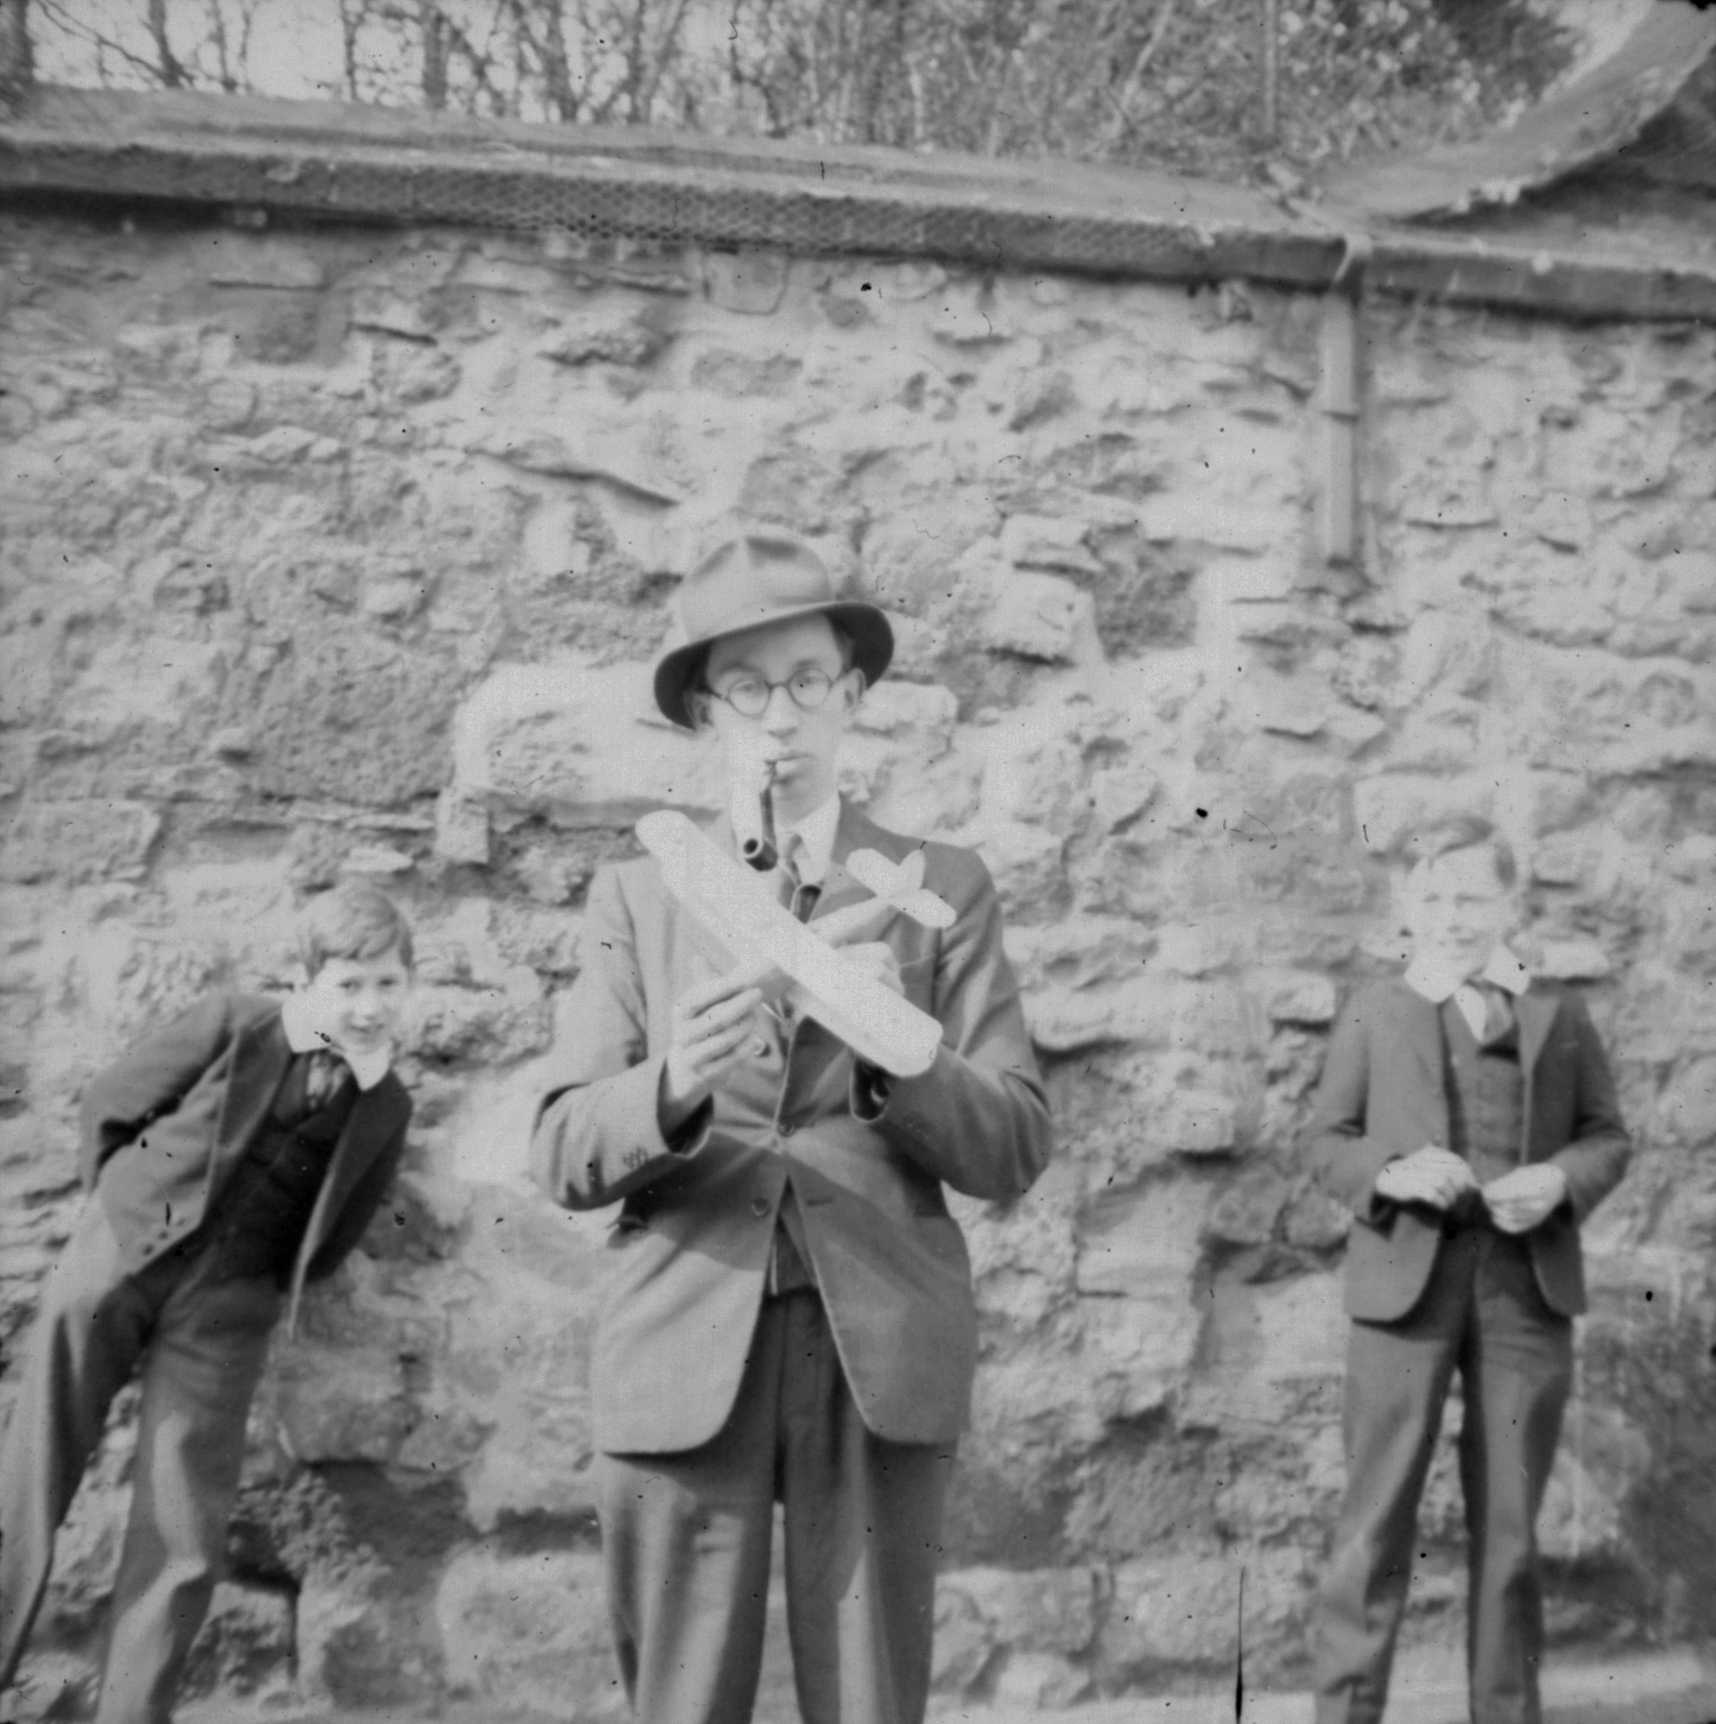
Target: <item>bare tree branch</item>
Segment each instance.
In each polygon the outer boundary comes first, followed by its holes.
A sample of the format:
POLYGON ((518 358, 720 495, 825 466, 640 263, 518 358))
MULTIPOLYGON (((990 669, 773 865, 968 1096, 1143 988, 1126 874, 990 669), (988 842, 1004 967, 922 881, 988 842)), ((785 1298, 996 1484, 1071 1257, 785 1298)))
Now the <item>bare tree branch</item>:
POLYGON ((25 101, 34 83, 34 58, 27 17, 28 0, 5 0, 0 9, 0 109, 15 112, 25 101))
POLYGON ((148 27, 156 52, 158 74, 163 84, 169 88, 182 88, 190 82, 185 68, 175 55, 169 43, 167 31, 166 0, 148 0, 148 27))
POLYGON ((206 0, 210 19, 211 40, 215 48, 219 82, 226 94, 235 94, 239 87, 238 79, 232 73, 225 17, 220 0, 206 0))
POLYGON ((445 19, 435 0, 419 0, 418 18, 422 61, 422 89, 425 105, 437 112, 445 107, 447 95, 447 75, 445 19))

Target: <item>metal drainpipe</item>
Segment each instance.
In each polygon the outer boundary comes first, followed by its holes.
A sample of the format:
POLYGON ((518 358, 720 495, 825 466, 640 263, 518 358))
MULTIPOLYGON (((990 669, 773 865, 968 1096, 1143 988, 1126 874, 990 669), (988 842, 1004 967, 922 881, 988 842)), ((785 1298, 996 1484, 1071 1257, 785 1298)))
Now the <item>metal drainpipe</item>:
POLYGON ((1359 302, 1370 245, 1367 235, 1348 235, 1345 254, 1325 296, 1321 341, 1322 410, 1324 415, 1324 481, 1318 518, 1323 559, 1330 564, 1350 564, 1356 559, 1358 539, 1358 431, 1360 408, 1359 302))

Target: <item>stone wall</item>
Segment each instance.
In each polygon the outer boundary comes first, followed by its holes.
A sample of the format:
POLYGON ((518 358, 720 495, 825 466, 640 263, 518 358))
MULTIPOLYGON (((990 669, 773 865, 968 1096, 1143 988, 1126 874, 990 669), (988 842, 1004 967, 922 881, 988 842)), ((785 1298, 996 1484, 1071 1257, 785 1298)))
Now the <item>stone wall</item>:
MULTIPOLYGON (((1340 1484, 1342 1214, 1308 1188, 1294 1147, 1341 986, 1398 959, 1386 852, 1417 813, 1456 805, 1492 811, 1527 857, 1536 965, 1587 987, 1641 1145, 1632 1174, 1589 1229, 1594 1305, 1546 1523, 1555 1640, 1584 1648, 1716 1632, 1709 1262, 1716 1239, 1716 732, 1716 344, 1709 329, 1558 325, 1369 305, 1362 577, 1316 555, 1318 301, 1232 283, 1218 291, 431 232, 251 231, 158 218, 4 217, 0 916, 5 942, 0 1152, 6 1357, 75 1210, 74 1103, 84 1077, 147 1023, 213 983, 280 984, 292 903, 348 869, 384 876, 421 928, 420 1018, 407 1064, 420 1122, 402 1188, 261 1393, 232 1577, 198 1657, 198 1684, 356 1701, 466 1694, 613 1711, 588 1489, 587 1335, 604 1218, 567 1216, 510 1183, 559 1002, 578 970, 580 905, 593 866, 632 850, 629 822, 658 800, 708 807, 713 761, 652 716, 645 686, 675 580, 708 520, 733 507, 807 531, 902 618, 897 671, 868 697, 847 783, 883 820, 977 844, 997 876, 1059 1124, 1057 1161, 1016 1206, 964 1203, 983 1315, 983 1359, 951 1512, 936 1658, 940 1691, 1042 1702, 1229 1682, 1241 1635, 1253 1685, 1303 1677, 1305 1616, 1340 1484)), ((124 1406, 68 1530, 37 1669, 80 1678, 113 1564, 129 1433, 124 1406)), ((1457 1487, 1446 1451, 1433 1474, 1411 1636, 1453 1639, 1464 1593, 1457 1487)))

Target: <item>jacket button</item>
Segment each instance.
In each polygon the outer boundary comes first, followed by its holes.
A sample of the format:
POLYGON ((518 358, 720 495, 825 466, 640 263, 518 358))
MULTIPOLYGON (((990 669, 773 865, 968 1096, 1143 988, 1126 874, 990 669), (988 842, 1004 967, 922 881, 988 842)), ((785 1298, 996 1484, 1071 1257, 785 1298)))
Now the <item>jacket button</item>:
POLYGON ((770 1212, 772 1206, 769 1200, 760 1196, 753 1199, 751 1205, 752 1214, 758 1218, 766 1217, 770 1212))

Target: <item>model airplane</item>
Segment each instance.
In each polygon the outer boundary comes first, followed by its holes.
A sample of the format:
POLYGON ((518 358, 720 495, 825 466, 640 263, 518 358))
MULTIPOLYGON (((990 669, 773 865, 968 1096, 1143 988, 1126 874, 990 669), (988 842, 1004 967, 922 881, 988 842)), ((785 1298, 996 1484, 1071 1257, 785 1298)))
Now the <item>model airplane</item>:
POLYGON ((920 851, 897 867, 877 852, 857 851, 846 860, 849 872, 877 895, 822 917, 813 925, 802 924, 774 898, 761 875, 745 867, 681 813, 664 811, 645 816, 635 827, 641 842, 657 861, 667 888, 694 918, 718 962, 731 966, 747 960, 767 960, 781 976, 774 988, 796 1012, 819 1022, 868 1062, 897 1077, 911 1077, 929 1069, 942 1040, 941 1024, 859 969, 831 943, 898 913, 940 928, 950 926, 956 917, 950 905, 922 887, 923 859, 920 851))

